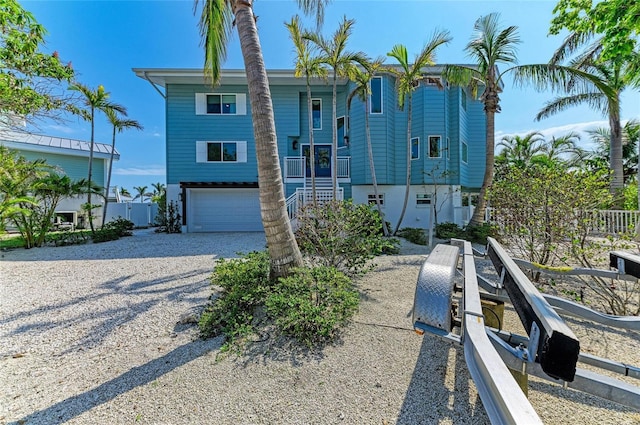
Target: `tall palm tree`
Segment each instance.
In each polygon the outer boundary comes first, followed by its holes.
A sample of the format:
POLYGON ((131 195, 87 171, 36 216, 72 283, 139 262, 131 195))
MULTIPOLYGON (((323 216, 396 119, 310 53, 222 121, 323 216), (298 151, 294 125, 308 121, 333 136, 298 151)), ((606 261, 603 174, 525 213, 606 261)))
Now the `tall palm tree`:
POLYGON ((81 115, 86 121, 90 121, 91 127, 89 161, 87 183, 87 206, 89 214, 89 222, 92 233, 95 233, 93 222, 93 216, 91 212, 91 200, 92 192, 91 188, 92 182, 92 173, 94 149, 95 117, 95 113, 96 109, 103 112, 110 110, 126 115, 126 109, 120 105, 109 101, 110 93, 104 90, 104 86, 100 85, 95 89, 92 89, 87 86, 80 83, 75 83, 68 87, 72 90, 80 92, 82 96, 82 101, 83 105, 86 109, 81 109, 81 115))
POLYGON ((330 39, 325 38, 321 34, 309 32, 304 33, 304 37, 312 41, 322 53, 321 60, 333 70, 332 83, 332 176, 333 198, 335 201, 337 192, 337 149, 338 145, 337 138, 337 81, 338 77, 346 77, 350 68, 356 63, 362 64, 366 63, 367 57, 363 52, 352 52, 346 50, 348 40, 352 32, 352 28, 355 23, 354 19, 347 19, 345 15, 339 26, 330 39))
POLYGON ((147 192, 147 186, 134 186, 133 188, 137 193, 133 199, 133 200, 138 199, 140 199, 140 203, 144 202, 144 198, 150 195, 147 192))
MULTIPOLYGON (((287 213, 277 145, 273 108, 267 75, 256 25, 256 17, 253 12, 253 0, 195 0, 195 7, 202 3, 202 10, 199 24, 202 43, 205 49, 205 69, 214 84, 220 79, 220 67, 226 56, 226 48, 234 23, 237 28, 247 76, 248 88, 251 107, 258 168, 261 213, 271 264, 270 274, 272 278, 288 275, 292 267, 302 266, 302 256, 295 239, 287 213)), ((306 14, 315 13, 318 24, 322 19, 324 6, 329 0, 296 0, 306 14)))
POLYGON ((349 94, 347 98, 347 117, 349 117, 352 99, 356 96, 364 102, 365 129, 365 133, 368 155, 370 170, 376 205, 382 221, 383 231, 384 235, 388 236, 390 232, 383 214, 378 193, 378 188, 370 133, 369 114, 369 101, 371 93, 370 83, 372 79, 382 68, 384 61, 384 57, 380 57, 372 61, 368 61, 363 65, 362 69, 358 67, 352 67, 349 73, 349 79, 355 83, 355 87, 349 94))
MULTIPOLYGON (((621 133, 622 151, 623 173, 625 181, 637 171, 638 163, 638 153, 637 148, 640 141, 640 121, 636 120, 629 120, 622 128, 621 133)), ((609 128, 598 128, 592 130, 586 131, 590 138, 596 145, 595 149, 591 154, 589 161, 590 165, 595 168, 602 164, 606 164, 610 157, 611 139, 611 132, 609 128)))
MULTIPOLYGON (((565 94, 558 97, 547 103, 536 116, 536 120, 540 120, 572 107, 585 104, 607 116, 609 121, 610 133, 609 161, 612 174, 610 188, 613 195, 624 187, 623 147, 620 102, 621 93, 632 85, 633 73, 629 70, 640 65, 640 59, 635 60, 639 63, 634 63, 610 60, 604 61, 599 58, 603 48, 597 41, 580 54, 568 62, 568 66, 584 72, 600 83, 600 85, 575 85, 573 80, 568 81, 564 88, 565 94)), ((571 34, 554 55, 551 63, 558 63, 563 60, 588 39, 585 35, 571 34)), ((636 57, 640 57, 639 51, 636 57)))
POLYGON ((388 69, 388 71, 395 75, 398 98, 398 105, 401 110, 405 108, 405 102, 408 106, 407 113, 406 166, 406 186, 403 207, 397 224, 394 231, 394 235, 398 232, 403 220, 408 202, 411 182, 411 150, 412 100, 412 94, 419 86, 424 77, 422 69, 427 66, 435 64, 435 50, 440 46, 448 43, 451 39, 448 31, 436 31, 425 45, 422 50, 415 58, 413 63, 409 63, 407 48, 403 45, 397 43, 387 55, 396 59, 399 65, 399 69, 394 67, 388 69))
POLYGON ((124 119, 118 116, 117 112, 113 109, 107 109, 105 113, 113 128, 111 149, 108 173, 106 187, 106 193, 103 212, 102 223, 104 225, 106 219, 109 200, 109 194, 108 192, 110 188, 113 161, 115 150, 116 132, 121 133, 124 129, 133 128, 139 130, 143 130, 143 126, 137 121, 130 119, 124 119))
POLYGON ((478 97, 483 104, 486 116, 485 139, 486 151, 484 176, 476 208, 469 224, 478 226, 483 223, 487 204, 486 196, 488 188, 492 185, 495 160, 495 114, 500 112, 500 94, 504 85, 505 75, 513 75, 515 85, 533 84, 534 88, 541 91, 549 89, 560 90, 570 82, 579 89, 595 85, 611 95, 611 90, 587 73, 573 67, 550 64, 517 65, 517 45, 521 42, 515 25, 501 28, 499 20, 500 14, 493 13, 479 18, 474 25, 474 35, 465 48, 468 54, 475 62, 473 66, 459 65, 446 65, 443 70, 443 75, 449 83, 469 87, 474 97, 478 97), (509 67, 501 72, 497 69, 501 63, 509 67))
POLYGON ((311 78, 316 77, 326 79, 328 74, 327 69, 323 66, 323 62, 319 56, 315 55, 309 40, 303 37, 304 30, 300 26, 300 21, 299 16, 295 15, 289 23, 285 23, 290 33, 290 37, 294 44, 296 55, 296 62, 294 76, 299 78, 304 76, 306 83, 308 118, 309 156, 309 162, 311 178, 312 194, 312 203, 316 203, 315 153, 314 142, 314 133, 312 123, 313 120, 311 84, 311 78))

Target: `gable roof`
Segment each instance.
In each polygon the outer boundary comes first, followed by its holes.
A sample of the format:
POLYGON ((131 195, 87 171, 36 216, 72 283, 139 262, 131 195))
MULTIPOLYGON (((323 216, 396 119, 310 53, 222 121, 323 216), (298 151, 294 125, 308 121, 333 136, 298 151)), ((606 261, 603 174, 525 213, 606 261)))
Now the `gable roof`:
MULTIPOLYGON (((55 153, 59 154, 77 156, 88 157, 91 145, 90 142, 66 138, 11 131, 0 131, 0 144, 12 149, 29 151, 55 153)), ((94 142, 93 152, 95 158, 109 158, 112 150, 111 146, 107 144, 94 142)), ((120 156, 119 152, 115 149, 114 154, 114 160, 118 160, 120 156)))

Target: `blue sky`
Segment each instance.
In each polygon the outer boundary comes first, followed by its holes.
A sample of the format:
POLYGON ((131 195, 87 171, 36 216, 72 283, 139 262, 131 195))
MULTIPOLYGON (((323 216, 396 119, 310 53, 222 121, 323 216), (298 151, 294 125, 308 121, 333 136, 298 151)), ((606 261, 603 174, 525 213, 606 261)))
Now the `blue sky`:
MULTIPOLYGON (((48 31, 46 51, 58 51, 62 60, 72 62, 78 81, 91 87, 101 84, 112 94, 110 99, 127 107, 130 118, 138 120, 144 127, 144 131, 128 130, 117 136, 117 148, 122 155, 114 165, 113 184, 131 189, 135 186, 150 186, 156 182, 165 182, 165 136, 163 99, 150 84, 135 76, 130 68, 202 68, 204 60, 192 0, 169 1, 161 0, 120 1, 116 0, 66 0, 24 1, 20 2, 48 31)), ((454 41, 437 52, 437 63, 470 63, 464 52, 477 17, 499 11, 503 25, 517 25, 522 42, 518 50, 519 64, 545 63, 562 40, 562 36, 547 36, 555 1, 540 0, 534 1, 505 0, 501 1, 413 0, 334 0, 327 9, 323 31, 326 35, 332 33, 343 15, 357 20, 349 45, 349 50, 361 50, 373 57, 386 54, 397 42, 406 45, 412 58, 436 29, 448 29, 454 41)), ((546 135, 561 135, 569 131, 607 125, 603 116, 586 108, 575 108, 540 122, 534 122, 534 115, 553 95, 514 87, 508 79, 501 100, 502 112, 496 117, 496 141, 504 134, 544 131, 546 135)), ((293 68, 294 54, 284 23, 298 11, 293 0, 256 0, 255 7, 266 66, 273 69, 293 68)), ((90 125, 71 116, 66 123, 41 123, 37 132, 49 135, 89 140, 90 125)), ((640 93, 628 91, 623 98, 623 119, 640 118, 640 93)), ((242 69, 243 64, 237 37, 234 32, 224 69, 242 69)), ((96 141, 111 143, 111 128, 105 119, 101 118, 96 122, 96 141)))

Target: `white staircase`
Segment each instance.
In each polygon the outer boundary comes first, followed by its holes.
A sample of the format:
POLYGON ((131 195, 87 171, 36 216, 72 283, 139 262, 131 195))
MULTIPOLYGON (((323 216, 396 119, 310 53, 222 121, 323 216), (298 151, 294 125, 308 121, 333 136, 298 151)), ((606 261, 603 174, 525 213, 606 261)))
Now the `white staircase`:
MULTIPOLYGON (((304 186, 296 189, 296 192, 286 199, 286 203, 288 214, 293 226, 295 227, 295 221, 302 206, 312 203, 313 197, 311 178, 309 177, 305 179, 304 186)), ((315 196, 317 205, 333 200, 333 195, 332 178, 320 178, 316 177, 315 181, 316 185, 316 192, 315 196)), ((338 186, 336 190, 336 200, 344 200, 344 189, 338 186)))

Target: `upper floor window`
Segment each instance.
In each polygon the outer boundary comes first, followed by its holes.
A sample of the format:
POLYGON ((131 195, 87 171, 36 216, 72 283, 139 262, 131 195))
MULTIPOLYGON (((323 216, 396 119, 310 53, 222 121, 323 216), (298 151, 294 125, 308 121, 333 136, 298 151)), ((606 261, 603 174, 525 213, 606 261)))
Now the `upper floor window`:
POLYGON ((196 145, 196 162, 200 163, 205 162, 212 162, 216 163, 223 162, 247 162, 247 150, 245 141, 218 142, 198 141, 196 145))
POLYGON ((383 102, 382 81, 382 77, 373 77, 370 82, 370 87, 371 91, 370 98, 370 113, 375 114, 379 114, 383 113, 383 102))
POLYGON ((196 93, 196 115, 246 115, 246 94, 238 93, 196 93))
POLYGON ((463 163, 468 163, 468 147, 467 143, 463 141, 461 144, 461 159, 463 163))
POLYGON ((337 127, 337 143, 339 148, 348 146, 348 138, 345 138, 345 117, 339 117, 336 119, 337 127))
POLYGON ((463 88, 461 88, 461 103, 462 109, 466 111, 467 109, 467 94, 465 89, 463 88))
POLYGON ((411 139, 411 159, 419 159, 420 145, 420 139, 419 137, 415 137, 411 139))
POLYGON ((322 130, 322 99, 312 99, 312 110, 313 130, 322 130))
POLYGON ((440 158, 441 156, 441 136, 429 136, 428 141, 429 139, 429 157, 432 158, 440 158))

